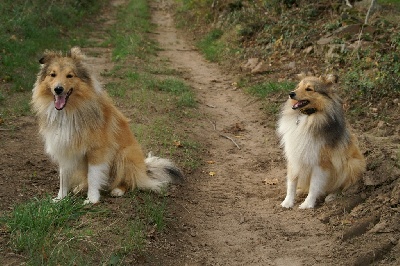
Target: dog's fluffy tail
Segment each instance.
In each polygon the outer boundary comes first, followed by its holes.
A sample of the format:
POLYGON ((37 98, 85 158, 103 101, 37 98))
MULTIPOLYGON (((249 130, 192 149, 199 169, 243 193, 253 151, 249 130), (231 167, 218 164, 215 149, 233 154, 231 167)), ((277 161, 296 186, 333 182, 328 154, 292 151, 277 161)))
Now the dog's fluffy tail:
POLYGON ((147 178, 139 178, 136 180, 138 188, 143 189, 149 189, 154 191, 159 192, 169 183, 181 183, 183 180, 183 175, 180 169, 171 161, 167 159, 153 156, 150 152, 145 160, 145 162, 147 169, 147 178))

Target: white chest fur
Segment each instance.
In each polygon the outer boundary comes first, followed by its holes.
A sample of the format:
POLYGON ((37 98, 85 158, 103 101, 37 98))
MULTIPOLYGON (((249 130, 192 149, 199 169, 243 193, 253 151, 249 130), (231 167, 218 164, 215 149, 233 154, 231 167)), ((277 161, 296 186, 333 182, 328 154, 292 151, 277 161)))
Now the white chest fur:
MULTIPOLYGON (((309 166, 314 164, 319 161, 319 157, 322 144, 321 140, 317 140, 314 134, 313 134, 311 125, 313 121, 311 116, 306 115, 295 112, 291 112, 291 114, 282 116, 278 124, 278 132, 281 138, 281 144, 284 148, 287 159, 292 167, 301 167, 305 165, 309 166)), ((302 169, 294 169, 300 171, 302 169)))

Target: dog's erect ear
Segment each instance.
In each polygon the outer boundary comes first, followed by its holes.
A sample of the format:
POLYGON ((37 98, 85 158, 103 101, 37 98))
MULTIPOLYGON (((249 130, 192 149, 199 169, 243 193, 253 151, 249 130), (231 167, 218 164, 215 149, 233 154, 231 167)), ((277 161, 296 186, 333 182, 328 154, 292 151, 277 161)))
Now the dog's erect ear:
POLYGON ((314 76, 314 74, 310 71, 304 72, 306 71, 302 71, 302 72, 296 75, 299 80, 303 80, 305 78, 310 76, 314 76))
POLYGON ((324 77, 323 78, 324 81, 328 83, 335 84, 338 82, 339 78, 337 75, 331 74, 329 74, 324 77))
POLYGON ((41 58, 38 60, 40 64, 47 64, 51 60, 56 57, 60 57, 62 55, 58 52, 51 51, 49 50, 45 50, 41 58))
POLYGON ((73 59, 80 61, 85 59, 86 58, 85 56, 79 47, 74 47, 69 51, 68 56, 71 57, 73 59))
POLYGON ((299 80, 305 79, 304 78, 308 75, 304 72, 302 72, 296 75, 299 80))

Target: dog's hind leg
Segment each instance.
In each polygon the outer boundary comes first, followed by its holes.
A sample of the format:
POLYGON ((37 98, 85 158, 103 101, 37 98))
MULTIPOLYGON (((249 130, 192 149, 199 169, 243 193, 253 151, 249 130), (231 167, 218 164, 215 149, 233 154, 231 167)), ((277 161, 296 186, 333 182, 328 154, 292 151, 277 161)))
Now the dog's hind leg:
POLYGON ((325 188, 328 180, 329 174, 329 173, 325 171, 319 166, 315 166, 313 169, 311 178, 310 182, 309 191, 307 196, 303 203, 298 207, 301 209, 314 208, 317 198, 325 193, 325 188))
POLYGON ((296 190, 298 181, 298 177, 293 175, 291 168, 291 167, 288 166, 287 183, 287 191, 286 196, 284 200, 281 204, 282 207, 287 208, 292 208, 294 205, 296 193, 296 190))
POLYGON ((123 186, 119 186, 121 187, 117 187, 113 189, 112 190, 110 194, 111 194, 111 196, 115 197, 119 197, 123 196, 126 192, 126 188, 123 186))

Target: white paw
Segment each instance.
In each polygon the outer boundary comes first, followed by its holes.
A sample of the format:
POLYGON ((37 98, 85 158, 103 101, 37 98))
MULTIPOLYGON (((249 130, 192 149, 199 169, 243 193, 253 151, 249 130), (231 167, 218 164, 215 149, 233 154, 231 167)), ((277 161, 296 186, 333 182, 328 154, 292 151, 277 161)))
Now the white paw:
POLYGON ((95 204, 99 202, 100 200, 100 194, 98 190, 92 190, 94 191, 89 191, 88 193, 88 197, 84 202, 85 206, 87 204, 95 204))
POLYGON ((314 208, 315 204, 315 202, 310 201, 306 199, 302 204, 300 204, 299 208, 302 209, 307 209, 314 208))
POLYGON ((285 198, 285 199, 281 204, 282 207, 287 208, 292 208, 294 205, 294 200, 289 199, 285 198))
POLYGON ((119 188, 114 188, 111 192, 111 194, 110 192, 111 196, 116 197, 120 197, 124 195, 125 193, 124 191, 119 188))
POLYGON ((57 197, 52 199, 53 203, 56 203, 62 200, 62 198, 57 197))
POLYGON ((92 198, 92 200, 88 198, 88 199, 85 200, 83 204, 85 205, 92 204, 96 204, 100 201, 98 200, 93 200, 92 198))

